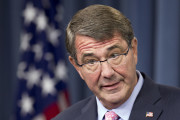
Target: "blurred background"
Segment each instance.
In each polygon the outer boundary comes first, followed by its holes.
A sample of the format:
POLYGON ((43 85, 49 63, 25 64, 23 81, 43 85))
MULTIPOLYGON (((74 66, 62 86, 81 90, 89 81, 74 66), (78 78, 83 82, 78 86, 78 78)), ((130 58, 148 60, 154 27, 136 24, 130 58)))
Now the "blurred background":
POLYGON ((1 0, 0 3, 0 120, 48 120, 68 106, 73 104, 82 99, 92 94, 67 59, 68 54, 66 52, 64 42, 64 36, 66 27, 72 16, 80 9, 93 4, 102 4, 111 6, 119 10, 130 19, 136 36, 138 40, 138 62, 137 69, 144 72, 158 83, 164 84, 172 86, 180 87, 180 27, 180 0, 1 0))

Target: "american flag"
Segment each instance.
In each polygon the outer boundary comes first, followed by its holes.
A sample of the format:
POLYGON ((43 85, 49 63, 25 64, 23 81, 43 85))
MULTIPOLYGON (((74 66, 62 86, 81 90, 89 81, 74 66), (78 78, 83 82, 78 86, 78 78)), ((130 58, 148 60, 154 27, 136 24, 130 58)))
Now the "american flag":
POLYGON ((49 120, 63 110, 69 105, 69 101, 66 82, 67 78, 67 69, 65 61, 65 50, 63 37, 62 33, 63 31, 61 22, 63 15, 63 8, 62 4, 60 0, 25 0, 23 4, 22 19, 22 29, 20 41, 20 56, 21 56, 17 71, 18 83, 17 97, 15 111, 14 120, 49 120))
POLYGON ((146 112, 146 117, 153 117, 153 112, 146 112))

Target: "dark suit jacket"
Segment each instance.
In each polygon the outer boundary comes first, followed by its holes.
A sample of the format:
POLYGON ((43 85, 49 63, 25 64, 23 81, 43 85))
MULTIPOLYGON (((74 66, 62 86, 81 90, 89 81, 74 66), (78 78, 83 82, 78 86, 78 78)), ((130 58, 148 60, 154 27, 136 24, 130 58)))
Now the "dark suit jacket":
MULTIPOLYGON (((161 85, 156 84, 148 77, 144 74, 142 73, 144 79, 144 83, 142 88, 135 101, 129 120, 180 120, 180 89, 161 85), (146 112, 153 112, 153 117, 146 117, 146 112)), ((53 120, 97 120, 97 107, 96 100, 95 96, 92 96, 88 98, 79 102, 71 107, 67 109, 63 112, 56 116, 53 120)))

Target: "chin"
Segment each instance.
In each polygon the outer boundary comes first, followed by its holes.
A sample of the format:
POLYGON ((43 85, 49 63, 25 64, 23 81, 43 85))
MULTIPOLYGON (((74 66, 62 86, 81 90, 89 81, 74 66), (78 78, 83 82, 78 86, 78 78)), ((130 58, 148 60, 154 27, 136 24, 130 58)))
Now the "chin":
POLYGON ((108 96, 104 98, 107 102, 112 103, 116 103, 114 104, 118 103, 121 103, 122 100, 123 102, 123 98, 124 97, 120 96, 120 94, 111 94, 113 95, 108 95, 108 96))
POLYGON ((107 101, 113 104, 117 104, 120 105, 124 103, 127 99, 128 97, 122 93, 120 92, 116 92, 118 93, 115 93, 111 95, 109 95, 106 99, 107 101))

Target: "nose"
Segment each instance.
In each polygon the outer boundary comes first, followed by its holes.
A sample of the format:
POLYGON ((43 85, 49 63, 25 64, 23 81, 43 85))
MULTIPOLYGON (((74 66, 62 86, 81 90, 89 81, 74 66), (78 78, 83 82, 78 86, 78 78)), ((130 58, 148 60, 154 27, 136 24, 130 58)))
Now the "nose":
POLYGON ((107 62, 101 62, 101 68, 102 66, 101 71, 101 76, 107 79, 109 79, 113 76, 115 71, 113 69, 110 64, 106 61, 107 62))

